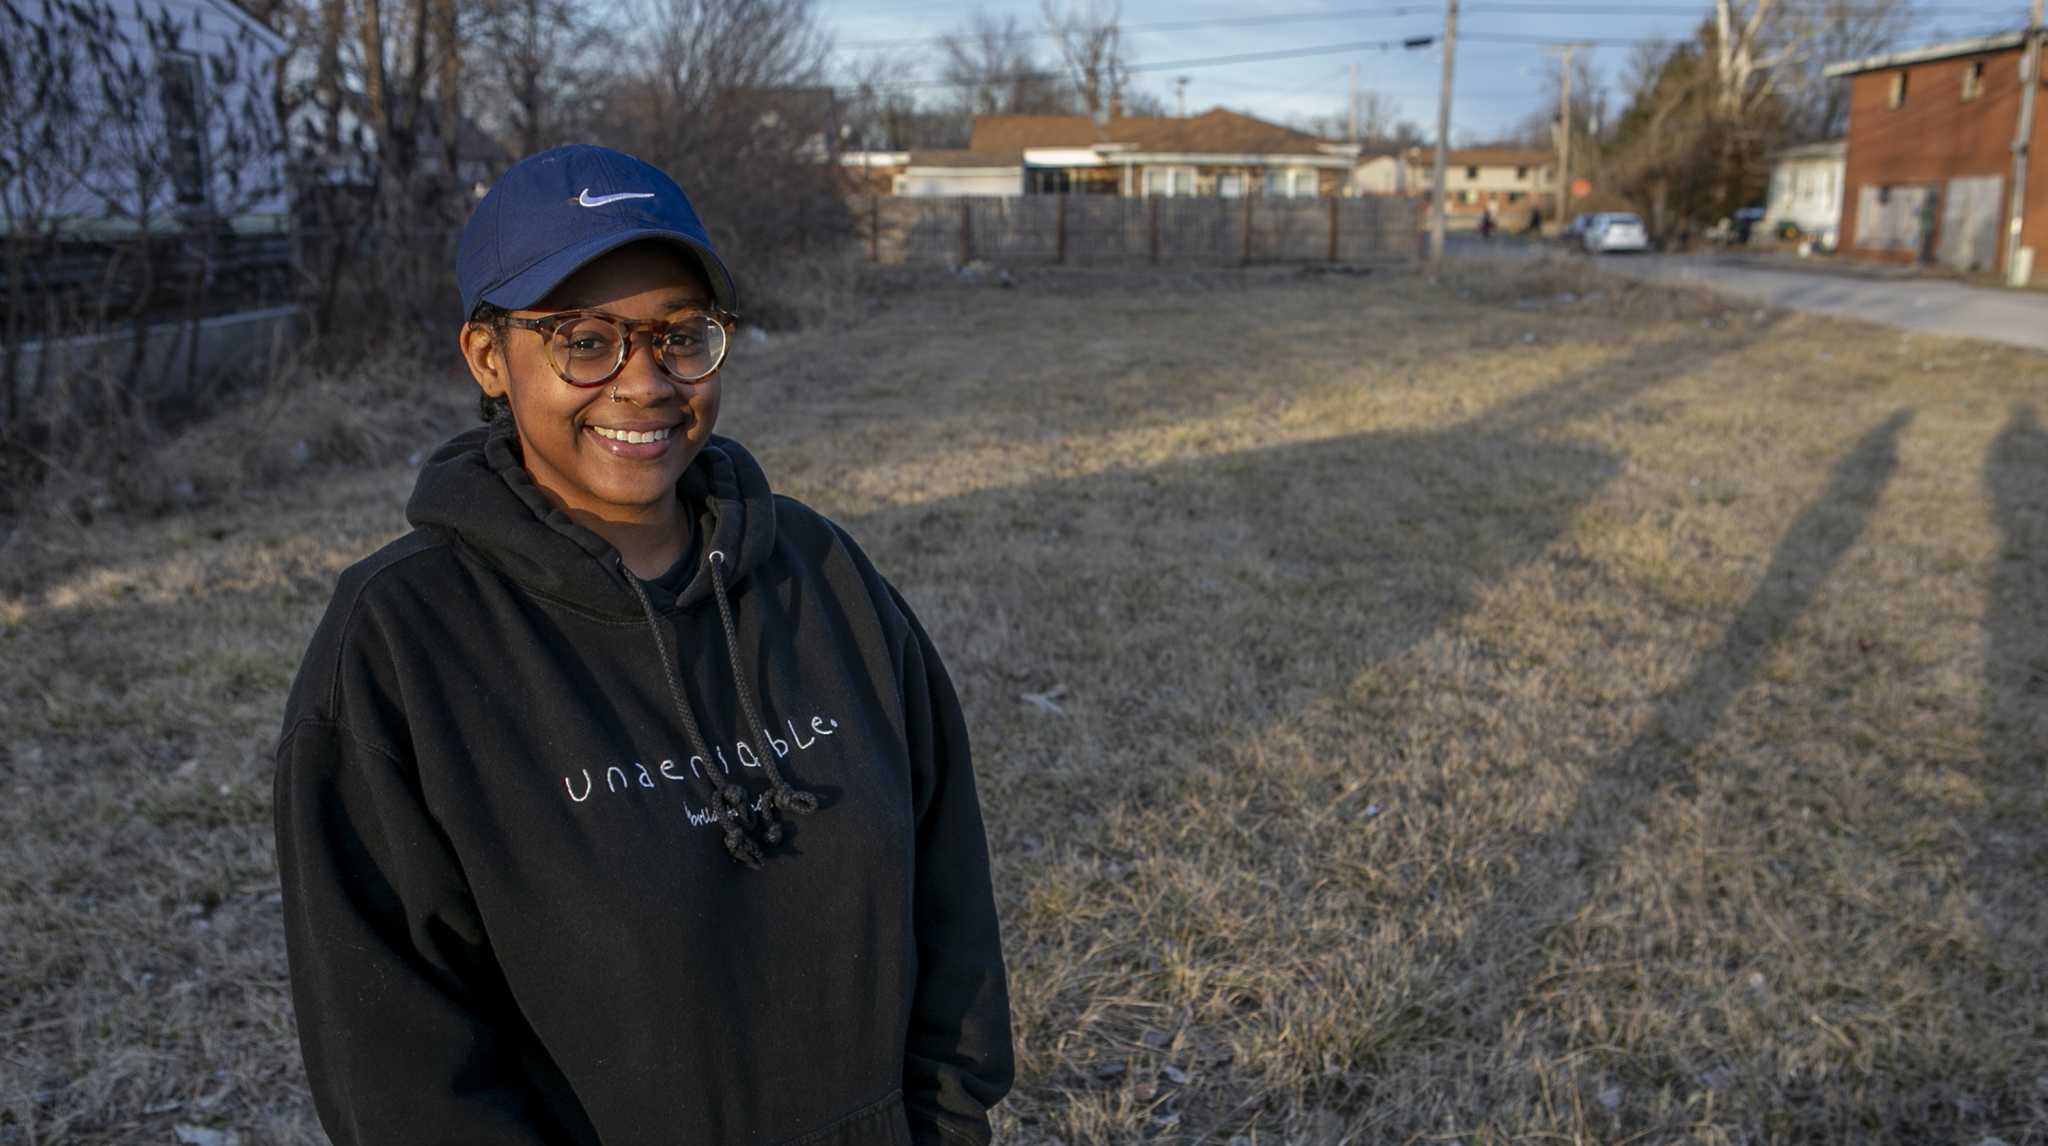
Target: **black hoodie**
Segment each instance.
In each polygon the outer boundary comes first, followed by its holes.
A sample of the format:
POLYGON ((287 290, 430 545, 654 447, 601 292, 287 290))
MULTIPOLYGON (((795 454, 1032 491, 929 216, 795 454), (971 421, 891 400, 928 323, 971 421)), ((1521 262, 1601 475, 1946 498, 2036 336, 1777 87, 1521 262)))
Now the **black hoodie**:
POLYGON ((845 533, 803 504, 771 494, 759 466, 733 441, 712 437, 679 484, 699 523, 696 574, 677 595, 630 575, 614 548, 552 507, 521 465, 516 433, 506 419, 453 437, 425 465, 406 513, 415 530, 346 571, 299 669, 277 746, 276 825, 294 1005, 318 1114, 336 1143, 875 1144, 986 1143, 988 1112, 1013 1076, 1006 988, 984 836, 961 710, 938 656, 910 609, 845 533))

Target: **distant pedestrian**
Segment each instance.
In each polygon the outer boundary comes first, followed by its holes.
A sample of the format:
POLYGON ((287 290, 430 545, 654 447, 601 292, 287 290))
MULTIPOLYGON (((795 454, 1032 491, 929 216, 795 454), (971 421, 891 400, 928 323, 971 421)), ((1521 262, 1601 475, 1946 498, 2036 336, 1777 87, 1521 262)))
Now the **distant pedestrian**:
POLYGON ((1495 231, 1495 221, 1490 208, 1483 208, 1479 228, 1482 239, 1490 241, 1495 231))
POLYGON ((515 163, 476 206, 454 260, 466 316, 459 342, 488 423, 450 438, 424 464, 406 511, 414 530, 344 572, 296 676, 276 754, 275 817, 292 996, 315 1107, 335 1144, 484 1143, 506 1146, 983 1144, 1014 1074, 1005 977, 985 837, 962 710, 938 653, 908 605, 842 528, 771 487, 750 453, 714 432, 736 306, 734 281, 680 187, 654 166, 610 149, 571 145, 515 163))
POLYGON ((1540 208, 1532 207, 1529 216, 1527 225, 1523 233, 1540 237, 1543 219, 1540 208))

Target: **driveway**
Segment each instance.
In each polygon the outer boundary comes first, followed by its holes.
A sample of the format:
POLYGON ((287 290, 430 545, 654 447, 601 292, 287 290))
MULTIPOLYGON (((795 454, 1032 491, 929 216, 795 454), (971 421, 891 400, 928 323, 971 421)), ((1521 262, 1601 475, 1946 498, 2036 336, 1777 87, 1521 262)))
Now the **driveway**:
POLYGON ((1982 339, 2048 351, 2048 292, 1999 290, 1942 281, 1903 279, 1872 279, 1731 265, 1692 256, 1603 256, 1598 263, 1604 269, 1648 281, 1702 286, 1750 301, 1816 313, 1862 320, 1929 334, 1982 339))

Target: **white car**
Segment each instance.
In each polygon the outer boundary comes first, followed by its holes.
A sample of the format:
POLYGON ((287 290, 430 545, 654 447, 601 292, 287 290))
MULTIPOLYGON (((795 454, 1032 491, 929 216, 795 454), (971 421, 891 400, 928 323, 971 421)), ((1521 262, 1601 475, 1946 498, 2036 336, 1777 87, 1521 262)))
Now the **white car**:
POLYGON ((1599 253, 1616 251, 1649 251, 1647 230, 1641 219, 1633 213, 1604 213, 1592 216, 1581 233, 1581 242, 1587 253, 1599 253))

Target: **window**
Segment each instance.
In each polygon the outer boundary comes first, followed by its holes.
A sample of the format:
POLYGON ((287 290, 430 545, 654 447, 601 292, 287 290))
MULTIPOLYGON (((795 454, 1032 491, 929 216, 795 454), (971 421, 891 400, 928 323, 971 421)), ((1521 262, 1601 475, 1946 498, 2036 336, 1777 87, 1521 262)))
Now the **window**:
POLYGON ((1143 187, 1145 196, 1160 196, 1169 197, 1193 195, 1195 190, 1195 170, 1190 167, 1149 167, 1144 170, 1143 187))
POLYGON ((1227 173, 1218 175, 1216 183, 1216 194, 1223 198, 1238 198, 1244 196, 1244 176, 1239 173, 1227 173))
POLYGON ((1961 97, 1965 102, 1974 100, 1982 96, 1985 64, 1982 60, 1968 64, 1962 75, 1962 90, 1961 97))
POLYGON ((1467 180, 1477 180, 1479 171, 1478 166, 1467 166, 1465 170, 1467 180))
POLYGON ((205 137, 201 101, 202 70, 197 56, 182 52, 165 52, 157 59, 165 135, 165 165, 178 205, 194 206, 206 203, 205 156, 205 137))
POLYGON ((1889 108, 1895 110, 1901 108, 1906 101, 1908 86, 1908 74, 1903 70, 1893 74, 1891 78, 1888 102, 1889 108))
POLYGON ((1528 178, 1529 168, 1525 165, 1518 165, 1515 170, 1515 179, 1518 181, 1524 181, 1528 178))
POLYGON ((1316 173, 1313 169, 1303 168, 1269 169, 1265 177, 1265 194, 1274 197, 1315 197, 1318 193, 1316 173))

